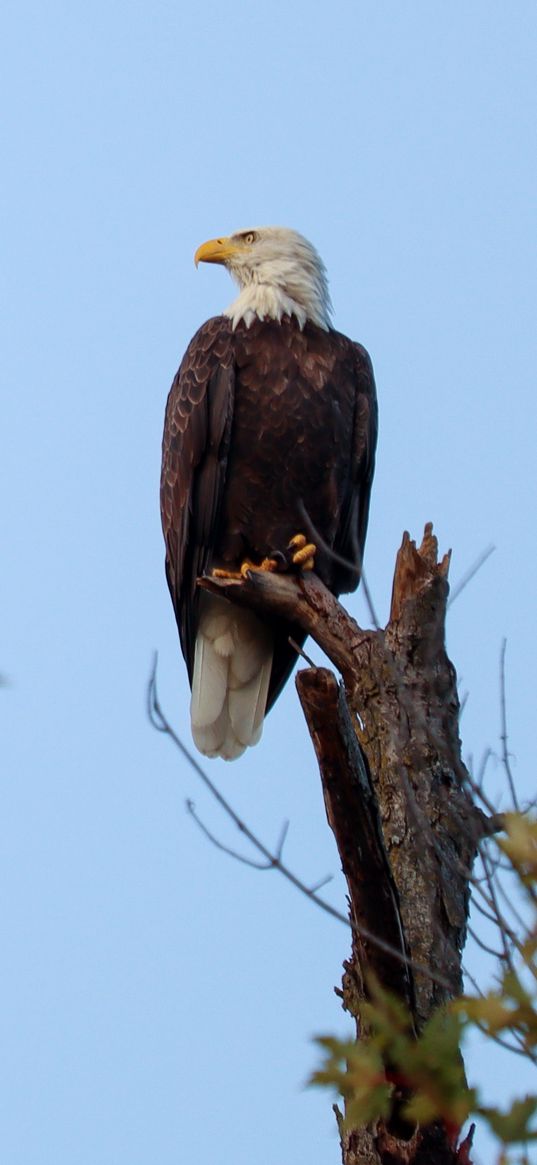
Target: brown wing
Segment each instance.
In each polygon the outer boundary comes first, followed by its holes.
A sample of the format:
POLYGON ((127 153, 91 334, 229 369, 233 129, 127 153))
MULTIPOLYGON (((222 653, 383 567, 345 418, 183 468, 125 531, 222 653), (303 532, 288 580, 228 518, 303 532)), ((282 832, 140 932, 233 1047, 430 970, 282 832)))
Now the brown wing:
POLYGON ((161 486, 161 515, 166 548, 166 574, 178 625, 182 649, 191 679, 192 673, 198 596, 195 579, 209 569, 212 546, 222 500, 233 410, 235 375, 230 321, 222 317, 215 317, 204 324, 191 341, 171 388, 167 403, 163 439, 161 486))
POLYGON ((341 510, 338 530, 334 544, 334 552, 352 566, 347 568, 343 563, 339 564, 335 579, 335 594, 353 591, 359 583, 368 521, 371 489, 374 470, 378 425, 377 399, 372 364, 367 352, 359 343, 352 343, 353 378, 355 389, 354 427, 348 483, 341 510))

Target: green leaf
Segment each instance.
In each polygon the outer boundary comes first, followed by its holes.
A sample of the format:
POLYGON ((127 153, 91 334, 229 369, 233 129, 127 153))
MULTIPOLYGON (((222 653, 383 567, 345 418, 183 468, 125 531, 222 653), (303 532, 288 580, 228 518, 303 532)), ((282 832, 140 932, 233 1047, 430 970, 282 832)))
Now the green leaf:
POLYGON ((515 1100, 508 1111, 504 1113, 495 1108, 481 1106, 476 1110, 485 1117, 496 1135, 505 1144, 537 1140, 537 1130, 530 1130, 529 1123, 537 1110, 537 1096, 527 1096, 522 1100, 515 1100))
POLYGON ((327 1053, 323 1066, 313 1073, 310 1079, 310 1084, 334 1088, 345 1099, 345 1126, 350 1127, 360 1127, 389 1114, 393 1085, 386 1080, 382 1055, 374 1042, 363 1042, 339 1041, 333 1037, 317 1037, 316 1041, 327 1053))
POLYGON ((507 837, 498 840, 499 847, 506 854, 524 885, 534 884, 537 877, 537 818, 521 813, 509 813, 504 815, 504 820, 507 837))
POLYGON ((492 992, 486 995, 475 997, 464 996, 452 1003, 452 1010, 465 1015, 469 1020, 484 1026, 490 1034, 494 1035, 512 1026, 513 1022, 513 1008, 507 1005, 497 992, 492 992))

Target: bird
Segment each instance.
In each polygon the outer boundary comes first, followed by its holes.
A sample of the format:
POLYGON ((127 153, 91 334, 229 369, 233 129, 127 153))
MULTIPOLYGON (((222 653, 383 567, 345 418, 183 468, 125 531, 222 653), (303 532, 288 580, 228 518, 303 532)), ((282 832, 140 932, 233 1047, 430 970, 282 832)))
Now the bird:
POLYGON ((325 267, 314 246, 296 230, 271 226, 244 230, 205 242, 196 250, 194 263, 223 264, 240 289, 237 297, 225 311, 204 323, 190 341, 167 399, 162 448, 161 511, 166 553, 166 574, 191 688, 191 726, 194 743, 203 755, 233 760, 259 741, 265 717, 291 673, 305 635, 300 628, 269 615, 263 616, 197 586, 200 576, 240 577, 252 570, 314 571, 335 596, 355 590, 359 582, 366 534, 377 437, 377 401, 372 363, 365 348, 331 327, 332 310, 325 267))

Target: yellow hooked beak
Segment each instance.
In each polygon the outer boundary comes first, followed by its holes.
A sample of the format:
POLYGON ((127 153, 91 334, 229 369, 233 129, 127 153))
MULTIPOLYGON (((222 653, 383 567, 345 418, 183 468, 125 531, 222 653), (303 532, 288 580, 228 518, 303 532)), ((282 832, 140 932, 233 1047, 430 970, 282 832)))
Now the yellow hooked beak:
POLYGON ((239 249, 238 245, 229 237, 224 237, 207 241, 200 246, 195 253, 194 260, 196 268, 200 262, 217 263, 225 264, 239 249))

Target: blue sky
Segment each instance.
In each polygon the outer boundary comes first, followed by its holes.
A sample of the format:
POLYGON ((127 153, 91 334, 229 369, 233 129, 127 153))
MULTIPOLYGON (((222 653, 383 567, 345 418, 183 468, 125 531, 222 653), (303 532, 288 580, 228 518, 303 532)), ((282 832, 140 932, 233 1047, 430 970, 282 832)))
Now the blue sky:
MULTIPOLYGON (((489 543, 497 550, 449 612, 448 646, 468 700, 462 725, 465 756, 498 746, 498 651, 506 635, 511 749, 522 796, 534 792, 535 366, 536 9, 534 3, 364 3, 249 5, 31 2, 7 0, 4 9, 1 53, 4 256, 0 475, 2 479, 1 651, 3 742, 2 827, 4 1067, 0 1145, 8 1165, 101 1165, 220 1161, 260 1163, 339 1160, 329 1100, 302 1087, 314 1063, 313 1033, 347 1029, 333 992, 349 943, 343 928, 323 917, 272 874, 254 874, 211 848, 183 811, 189 795, 211 828, 235 841, 177 754, 146 722, 143 693, 154 648, 160 651, 160 698, 180 733, 188 738, 188 691, 164 578, 158 500, 161 427, 168 384, 198 324, 227 305, 234 292, 224 271, 192 266, 194 248, 215 234, 268 222, 294 226, 313 240, 327 264, 337 326, 369 347, 378 381, 382 427, 366 560, 368 578, 381 618, 387 617, 394 556, 405 527, 416 537, 432 518, 443 550, 452 546, 454 583, 489 543)), ((269 842, 290 817, 287 859, 306 880, 337 872, 338 862, 325 820, 312 750, 291 683, 268 720, 261 746, 233 766, 209 765, 238 809, 269 842)), ((501 1099, 520 1069, 517 1063, 490 1072, 501 1099)), ((478 1048, 469 1059, 472 1080, 484 1069, 478 1048)), ((352 597, 350 611, 366 622, 364 600, 352 597)), ((341 906, 344 888, 337 877, 328 893, 341 906)), ((501 786, 501 768, 491 763, 491 788, 501 786)))

